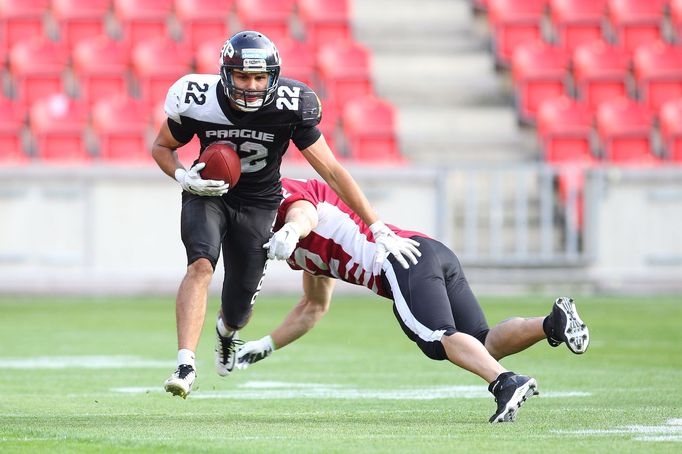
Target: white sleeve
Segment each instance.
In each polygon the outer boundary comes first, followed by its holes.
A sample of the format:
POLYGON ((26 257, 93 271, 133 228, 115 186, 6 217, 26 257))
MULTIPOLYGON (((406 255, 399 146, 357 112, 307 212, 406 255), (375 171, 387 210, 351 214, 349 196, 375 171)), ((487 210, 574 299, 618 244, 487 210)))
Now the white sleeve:
POLYGON ((179 124, 181 123, 181 119, 180 115, 190 107, 190 104, 184 102, 187 86, 188 76, 184 76, 176 81, 170 88, 167 93, 164 106, 164 110, 167 116, 179 124))

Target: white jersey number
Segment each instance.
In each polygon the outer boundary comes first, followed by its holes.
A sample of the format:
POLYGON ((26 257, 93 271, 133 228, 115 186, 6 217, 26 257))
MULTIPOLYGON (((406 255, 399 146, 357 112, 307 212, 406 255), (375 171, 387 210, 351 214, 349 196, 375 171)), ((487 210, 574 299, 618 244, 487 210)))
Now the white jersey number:
POLYGON ((240 154, 250 154, 248 156, 240 158, 241 164, 241 173, 251 173, 256 172, 264 168, 267 164, 266 159, 268 155, 268 149, 263 145, 259 143, 247 141, 242 143, 241 145, 237 145, 229 141, 225 141, 240 154))
POLYGON ((299 108, 300 87, 295 87, 279 86, 277 91, 278 97, 276 101, 276 107, 281 110, 287 109, 294 111, 298 110, 299 108))

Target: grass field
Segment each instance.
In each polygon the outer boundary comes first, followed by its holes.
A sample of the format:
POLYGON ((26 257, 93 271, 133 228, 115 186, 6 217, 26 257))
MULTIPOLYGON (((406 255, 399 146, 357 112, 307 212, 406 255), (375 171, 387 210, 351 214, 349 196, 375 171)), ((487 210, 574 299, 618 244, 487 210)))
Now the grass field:
MULTIPOLYGON (((405 338, 394 319, 388 302, 370 296, 337 298, 326 318, 307 336, 264 361, 224 379, 215 374, 212 367, 213 315, 219 302, 212 298, 207 323, 198 353, 198 387, 186 401, 163 393, 162 384, 175 366, 174 298, 142 299, 0 299, 0 452, 377 452, 682 452, 682 301, 678 298, 579 298, 580 315, 590 326, 593 341, 586 355, 574 356, 563 346, 554 350, 544 342, 502 363, 510 369, 537 377, 541 395, 527 402, 515 423, 491 425, 486 421, 496 407, 482 380, 448 363, 430 361, 405 338)), ((512 315, 544 315, 552 301, 535 298, 480 298, 491 325, 512 315)), ((296 298, 260 298, 250 324, 241 336, 250 339, 264 335, 281 320, 296 298)))

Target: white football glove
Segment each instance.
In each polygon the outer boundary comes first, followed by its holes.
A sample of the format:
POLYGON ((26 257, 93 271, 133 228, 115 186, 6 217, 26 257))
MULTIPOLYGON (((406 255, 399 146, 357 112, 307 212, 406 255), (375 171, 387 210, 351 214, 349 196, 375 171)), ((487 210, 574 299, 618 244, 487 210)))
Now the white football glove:
POLYGON ((269 259, 285 260, 289 258, 293 252, 300 238, 300 230, 297 224, 292 222, 290 222, 285 224, 281 229, 274 233, 267 243, 262 246, 268 249, 267 255, 269 259))
POLYGON ((270 335, 268 335, 258 340, 246 342, 238 349, 236 357, 237 363, 236 365, 238 369, 245 369, 250 365, 264 359, 270 355, 271 355, 275 348, 274 344, 270 335))
POLYGON ((376 276, 381 273, 383 263, 387 258, 389 254, 392 254, 404 269, 408 269, 409 265, 405 257, 407 257, 413 265, 418 263, 417 257, 421 257, 421 252, 417 249, 419 243, 409 238, 403 238, 398 236, 381 221, 377 221, 369 227, 374 237, 376 245, 376 250, 374 258, 373 272, 376 276))
POLYGON ((206 180, 202 179, 199 173, 205 166, 206 164, 202 162, 191 167, 189 171, 181 168, 176 169, 175 174, 175 178, 180 184, 184 190, 196 195, 205 196, 223 196, 228 190, 229 186, 230 185, 221 180, 206 180))

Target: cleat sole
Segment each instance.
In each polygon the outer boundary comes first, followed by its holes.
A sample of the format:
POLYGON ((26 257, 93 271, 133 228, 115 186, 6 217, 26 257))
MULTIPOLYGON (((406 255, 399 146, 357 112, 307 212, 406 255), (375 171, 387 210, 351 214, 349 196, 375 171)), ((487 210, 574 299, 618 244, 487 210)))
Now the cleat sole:
POLYGON ((566 325, 563 333, 566 339, 566 346, 575 354, 581 354, 585 352, 590 344, 589 331, 586 325, 580 318, 572 299, 563 297, 556 300, 556 304, 563 313, 566 319, 566 325))

